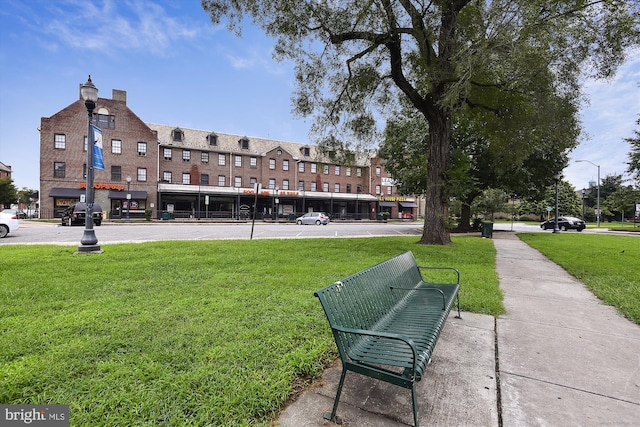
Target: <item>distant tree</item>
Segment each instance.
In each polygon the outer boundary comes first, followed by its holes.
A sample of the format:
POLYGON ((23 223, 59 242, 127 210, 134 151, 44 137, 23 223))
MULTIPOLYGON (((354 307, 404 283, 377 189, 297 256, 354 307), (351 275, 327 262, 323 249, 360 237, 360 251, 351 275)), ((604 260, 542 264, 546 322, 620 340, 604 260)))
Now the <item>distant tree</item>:
POLYGON ((18 196, 16 187, 15 187, 11 178, 4 178, 0 180, 0 204, 4 205, 5 208, 9 208, 11 204, 16 203, 18 196))
POLYGON ((639 192, 632 187, 634 186, 621 186, 608 196, 605 201, 605 205, 611 212, 620 214, 616 215, 616 219, 621 221, 625 218, 634 218, 635 205, 638 201, 639 192))
MULTIPOLYGON (((633 176, 636 181, 640 181, 640 130, 634 130, 635 136, 625 139, 631 146, 631 149, 629 153, 629 160, 627 172, 633 176)), ((640 126, 640 118, 636 122, 637 125, 640 126)))
MULTIPOLYGON (((572 216, 580 218, 582 210, 582 201, 574 186, 567 181, 561 180, 558 185, 558 210, 560 216, 572 216)), ((555 216, 555 182, 554 185, 548 186, 546 189, 546 195, 542 204, 537 204, 538 208, 544 207, 544 212, 535 212, 538 214, 547 215, 546 207, 551 207, 552 209, 550 213, 551 218, 555 216)))
MULTIPOLYGON (((336 0, 202 0, 202 5, 216 25, 225 17, 230 29, 238 32, 248 16, 268 34, 277 38, 276 57, 295 59, 297 89, 294 95, 295 110, 303 116, 315 115, 315 135, 321 146, 330 153, 350 153, 352 143, 376 141, 379 116, 398 112, 401 97, 427 120, 429 131, 425 151, 427 164, 426 209, 421 243, 449 244, 448 217, 449 189, 446 183, 449 177, 456 111, 468 107, 504 118, 494 132, 515 132, 535 94, 535 82, 547 78, 553 81, 540 87, 554 87, 558 94, 576 99, 580 96, 579 81, 586 72, 597 77, 610 77, 624 60, 627 48, 640 44, 637 3, 623 0, 441 0, 424 2, 415 0, 336 0)), ((509 141, 503 137, 503 150, 509 152, 509 141)))
POLYGON ((476 204, 479 211, 482 212, 493 221, 495 212, 503 212, 508 210, 507 202, 508 200, 508 195, 503 190, 497 189, 488 189, 482 192, 481 196, 477 198, 476 204))

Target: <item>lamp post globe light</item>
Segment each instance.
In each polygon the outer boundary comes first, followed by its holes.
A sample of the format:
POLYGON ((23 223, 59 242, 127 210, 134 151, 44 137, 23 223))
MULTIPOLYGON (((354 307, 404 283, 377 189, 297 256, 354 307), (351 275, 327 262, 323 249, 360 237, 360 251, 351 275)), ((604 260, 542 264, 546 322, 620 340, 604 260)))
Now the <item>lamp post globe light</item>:
POLYGON ((131 176, 127 176, 126 180, 127 182, 127 192, 126 196, 127 204, 126 223, 130 223, 130 217, 131 201, 130 184, 132 179, 131 176))
POLYGON ((576 162, 586 162, 592 164, 592 165, 597 167, 597 221, 597 227, 600 227, 601 222, 600 201, 600 165, 598 165, 588 160, 576 160, 576 162))
POLYGON ((559 190, 558 188, 558 184, 562 174, 558 174, 554 176, 555 180, 555 217, 553 233, 560 233, 560 231, 558 225, 559 208, 558 199, 559 190))
POLYGON ((86 184, 86 196, 85 229, 78 248, 78 252, 85 253, 98 252, 102 252, 93 228, 94 224, 93 215, 94 191, 93 143, 94 143, 93 125, 92 120, 94 111, 98 97, 98 88, 93 84, 89 75, 88 81, 82 85, 80 90, 87 109, 88 117, 87 142, 86 184))

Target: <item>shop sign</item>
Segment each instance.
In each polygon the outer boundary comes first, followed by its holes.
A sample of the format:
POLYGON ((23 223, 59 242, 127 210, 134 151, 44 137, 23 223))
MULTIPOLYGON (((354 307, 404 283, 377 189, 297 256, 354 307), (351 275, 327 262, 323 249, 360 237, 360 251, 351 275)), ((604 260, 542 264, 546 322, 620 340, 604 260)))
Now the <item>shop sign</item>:
MULTIPOLYGON (((94 183, 94 189, 116 190, 121 191, 125 189, 124 185, 111 184, 105 183, 94 183)), ((86 188, 86 182, 82 183, 79 183, 78 187, 83 189, 86 188)))

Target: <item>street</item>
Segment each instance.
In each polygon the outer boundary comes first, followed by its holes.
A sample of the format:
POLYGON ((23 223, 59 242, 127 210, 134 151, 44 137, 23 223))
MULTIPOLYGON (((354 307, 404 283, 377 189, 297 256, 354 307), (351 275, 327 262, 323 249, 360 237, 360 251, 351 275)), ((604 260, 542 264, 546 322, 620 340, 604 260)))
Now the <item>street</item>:
MULTIPOLYGON (((191 223, 155 222, 153 223, 106 223, 94 229, 100 245, 119 243, 135 243, 165 240, 203 240, 250 239, 252 223, 191 223)), ((420 236, 422 232, 423 222, 396 222, 382 223, 366 221, 360 222, 332 222, 326 226, 308 225, 304 226, 291 223, 268 223, 256 221, 253 233, 253 239, 278 239, 395 236, 420 236)), ((0 245, 23 244, 45 244, 78 245, 85 229, 81 226, 64 227, 57 223, 21 220, 19 230, 0 240, 0 245)), ((493 231, 536 232, 542 232, 539 226, 519 223, 495 223, 493 231)))

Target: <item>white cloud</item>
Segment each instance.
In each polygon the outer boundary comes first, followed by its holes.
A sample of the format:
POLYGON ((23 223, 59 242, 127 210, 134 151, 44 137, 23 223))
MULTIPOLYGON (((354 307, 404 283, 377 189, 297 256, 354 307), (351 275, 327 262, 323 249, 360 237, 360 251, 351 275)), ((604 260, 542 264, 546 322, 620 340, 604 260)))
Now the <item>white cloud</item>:
POLYGON ((584 129, 587 134, 583 136, 581 143, 571 155, 570 163, 564 172, 565 178, 577 188, 588 186, 590 181, 597 181, 597 168, 587 162, 575 163, 575 160, 588 160, 600 166, 601 178, 611 175, 625 174, 630 146, 624 139, 632 136, 640 113, 640 52, 635 52, 620 69, 612 81, 587 81, 584 86, 584 91, 590 99, 590 105, 584 108, 581 113, 584 129))
POLYGON ((145 51, 157 55, 164 56, 174 43, 184 39, 194 39, 199 35, 198 27, 187 20, 172 16, 160 5, 146 0, 121 1, 105 0, 101 3, 75 0, 68 0, 50 8, 51 17, 43 28, 48 36, 58 40, 62 44, 76 48, 92 50, 107 54, 123 50, 145 51))

